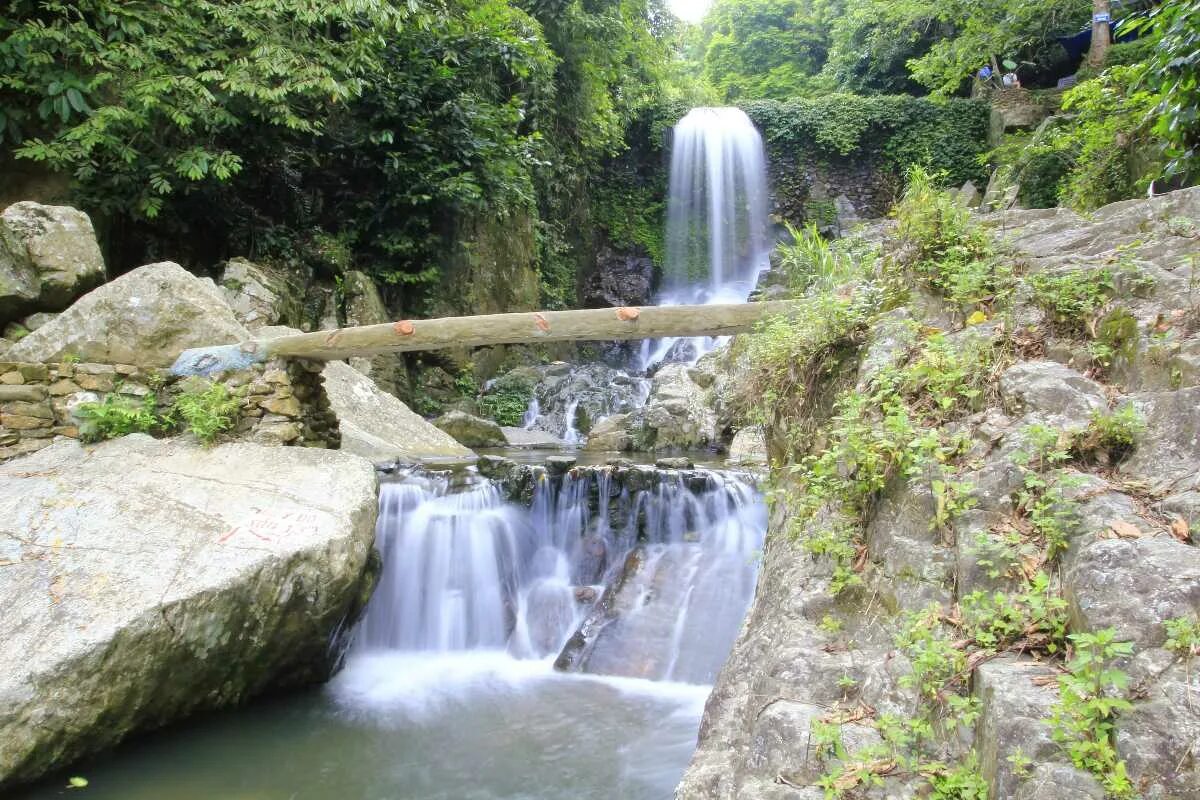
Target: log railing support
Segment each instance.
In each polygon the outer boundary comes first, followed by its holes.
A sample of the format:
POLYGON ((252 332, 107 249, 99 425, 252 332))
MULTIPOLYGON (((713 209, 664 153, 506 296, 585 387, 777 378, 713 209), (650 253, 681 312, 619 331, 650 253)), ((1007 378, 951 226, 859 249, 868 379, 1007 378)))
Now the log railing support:
POLYGON ((524 312, 421 320, 411 320, 245 341, 239 344, 190 349, 182 353, 171 370, 178 374, 207 374, 245 367, 272 357, 292 357, 319 360, 336 360, 379 353, 567 341, 600 341, 671 337, 718 336, 747 332, 766 317, 794 312, 796 304, 790 300, 754 303, 634 307, 555 311, 524 312))

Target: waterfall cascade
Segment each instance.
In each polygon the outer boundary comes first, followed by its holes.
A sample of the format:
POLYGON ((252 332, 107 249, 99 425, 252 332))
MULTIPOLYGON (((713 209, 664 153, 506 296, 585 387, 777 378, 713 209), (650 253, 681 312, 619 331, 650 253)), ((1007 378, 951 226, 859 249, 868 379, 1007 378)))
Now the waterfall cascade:
MULTIPOLYGON (((674 126, 668 196, 664 284, 657 303, 663 305, 695 303, 746 302, 759 274, 768 265, 766 160, 761 135, 740 108, 694 108, 674 126)), ((665 359, 694 361, 713 347, 712 341, 663 339, 643 344, 642 365, 648 368, 665 359)))
POLYGON ((377 539, 384 561, 383 576, 356 637, 355 651, 446 652, 502 649, 519 659, 558 655, 571 635, 577 643, 566 663, 574 670, 697 683, 710 683, 732 642, 755 586, 754 558, 765 530, 765 507, 748 476, 710 471, 637 472, 638 480, 618 482, 611 467, 580 469, 555 477, 538 467, 529 508, 506 502, 495 483, 476 477, 418 474, 382 486, 377 539), (639 485, 649 475, 655 479, 651 485, 639 485), (586 620, 587 635, 576 633, 586 620))

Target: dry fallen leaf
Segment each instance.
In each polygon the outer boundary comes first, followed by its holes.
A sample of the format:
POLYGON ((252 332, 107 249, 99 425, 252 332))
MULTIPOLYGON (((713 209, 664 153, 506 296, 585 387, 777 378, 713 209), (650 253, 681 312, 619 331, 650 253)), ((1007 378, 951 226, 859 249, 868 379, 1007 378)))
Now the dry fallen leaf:
POLYGON ((1119 537, 1126 539, 1135 539, 1142 538, 1144 534, 1135 526, 1130 523, 1118 519, 1114 519, 1109 523, 1111 531, 1119 537))
POLYGON ((1186 543, 1190 542, 1190 527, 1187 521, 1179 516, 1175 516, 1170 525, 1170 530, 1173 536, 1181 542, 1186 543))

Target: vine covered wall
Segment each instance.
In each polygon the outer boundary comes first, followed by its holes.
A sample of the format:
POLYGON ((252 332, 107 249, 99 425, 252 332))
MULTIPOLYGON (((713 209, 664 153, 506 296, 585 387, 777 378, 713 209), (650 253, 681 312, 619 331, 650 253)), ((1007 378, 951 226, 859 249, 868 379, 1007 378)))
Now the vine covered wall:
POLYGON ((915 163, 943 173, 945 184, 956 186, 970 180, 982 185, 987 176, 979 156, 987 150, 988 106, 972 100, 941 101, 907 96, 868 96, 833 94, 818 98, 796 98, 783 101, 765 100, 746 103, 743 108, 763 133, 767 151, 776 215, 793 224, 812 222, 822 226, 832 221, 838 196, 849 200, 860 217, 884 216, 902 187, 903 174, 915 163))

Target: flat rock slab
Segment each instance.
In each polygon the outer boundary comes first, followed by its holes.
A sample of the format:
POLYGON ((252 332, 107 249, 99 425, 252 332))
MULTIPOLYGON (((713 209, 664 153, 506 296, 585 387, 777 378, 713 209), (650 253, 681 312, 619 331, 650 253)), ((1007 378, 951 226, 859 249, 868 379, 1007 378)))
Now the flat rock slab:
POLYGON ((68 440, 0 466, 0 742, 0 787, 32 779, 85 755, 114 745, 131 732, 157 727, 198 710, 236 704, 269 687, 309 682, 327 677, 333 660, 332 635, 350 622, 371 586, 370 556, 377 507, 375 474, 368 461, 335 451, 231 444, 207 450, 179 441, 133 435, 88 448, 68 440))
POLYGON ((381 390, 372 379, 343 362, 330 362, 323 368, 322 375, 330 405, 339 420, 342 450, 376 462, 398 460, 411 463, 430 461, 469 462, 475 459, 474 453, 453 438, 412 411, 399 399, 381 390))
POLYGON ((552 434, 543 431, 513 427, 502 426, 501 430, 509 447, 528 448, 558 448, 567 447, 566 442, 552 434))

